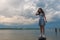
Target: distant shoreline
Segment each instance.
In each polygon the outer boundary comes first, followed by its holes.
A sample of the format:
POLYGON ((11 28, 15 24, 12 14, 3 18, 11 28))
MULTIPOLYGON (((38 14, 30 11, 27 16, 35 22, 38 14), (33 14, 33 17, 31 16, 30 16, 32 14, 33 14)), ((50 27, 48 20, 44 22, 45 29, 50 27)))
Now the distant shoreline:
POLYGON ((0 30, 39 30, 39 28, 0 28, 0 30))

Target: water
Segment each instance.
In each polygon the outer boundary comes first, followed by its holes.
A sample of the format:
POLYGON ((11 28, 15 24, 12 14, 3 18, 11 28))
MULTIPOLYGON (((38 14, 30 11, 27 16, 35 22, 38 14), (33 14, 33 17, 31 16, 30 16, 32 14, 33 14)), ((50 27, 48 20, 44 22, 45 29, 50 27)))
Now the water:
MULTIPOLYGON (((0 30, 0 40, 38 40, 39 34, 40 34, 39 30, 0 30)), ((60 40, 60 32, 54 32, 54 30, 52 31, 53 30, 49 31, 51 30, 46 30, 45 35, 46 33, 47 40, 60 40)))

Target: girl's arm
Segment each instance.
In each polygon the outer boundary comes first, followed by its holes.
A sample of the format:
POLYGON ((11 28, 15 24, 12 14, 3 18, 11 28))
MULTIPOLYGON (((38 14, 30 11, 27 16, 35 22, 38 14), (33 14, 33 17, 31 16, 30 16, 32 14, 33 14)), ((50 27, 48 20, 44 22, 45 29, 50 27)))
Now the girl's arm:
POLYGON ((46 17, 44 12, 44 19, 47 23, 46 17))

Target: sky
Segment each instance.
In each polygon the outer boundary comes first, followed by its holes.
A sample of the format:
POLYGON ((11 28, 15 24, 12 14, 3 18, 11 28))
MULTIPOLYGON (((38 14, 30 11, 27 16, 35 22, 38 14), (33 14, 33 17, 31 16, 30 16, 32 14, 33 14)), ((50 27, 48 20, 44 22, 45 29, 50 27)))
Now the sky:
POLYGON ((9 27, 7 28, 12 27, 34 27, 32 28, 38 27, 39 18, 40 17, 35 15, 37 10, 39 9, 37 8, 42 8, 44 11, 47 19, 47 23, 46 26, 49 27, 57 27, 58 26, 59 28, 60 24, 60 0, 0 0, 0 28, 9 27))

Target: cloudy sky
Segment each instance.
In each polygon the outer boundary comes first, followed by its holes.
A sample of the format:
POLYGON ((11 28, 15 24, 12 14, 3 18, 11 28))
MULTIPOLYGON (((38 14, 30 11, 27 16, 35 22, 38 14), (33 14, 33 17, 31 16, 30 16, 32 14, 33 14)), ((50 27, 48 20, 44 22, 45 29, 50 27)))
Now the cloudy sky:
MULTIPOLYGON (((21 25, 19 27, 23 25, 27 25, 32 26, 33 24, 33 26, 39 23, 38 22, 39 17, 35 15, 37 10, 39 7, 43 8, 44 12, 45 12, 48 23, 53 24, 52 23, 55 25, 55 24, 59 25, 60 23, 60 0, 0 0, 0 27, 2 25, 13 26, 11 25, 16 26, 21 25)), ((46 24, 48 25, 50 24, 46 24)))

